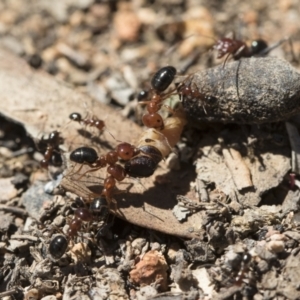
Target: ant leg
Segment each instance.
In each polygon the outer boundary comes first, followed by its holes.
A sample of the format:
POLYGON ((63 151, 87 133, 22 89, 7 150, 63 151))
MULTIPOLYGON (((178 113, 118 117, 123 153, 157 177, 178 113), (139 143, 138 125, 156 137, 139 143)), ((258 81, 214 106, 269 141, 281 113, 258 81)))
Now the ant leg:
POLYGON ((228 59, 231 54, 232 53, 228 53, 223 63, 223 70, 224 68, 226 63, 228 59))
MULTIPOLYGON (((79 178, 76 179, 79 180, 88 173, 97 171, 98 170, 102 168, 103 167, 94 167, 96 168, 92 168, 86 171, 82 174, 81 174, 79 178)), ((83 166, 82 164, 81 168, 83 166)), ((76 173, 78 173, 77 171, 76 173)))
POLYGON ((81 164, 77 171, 74 171, 75 167, 76 164, 75 163, 72 169, 69 174, 65 175, 69 177, 70 177, 78 173, 79 173, 83 166, 83 164, 81 164))

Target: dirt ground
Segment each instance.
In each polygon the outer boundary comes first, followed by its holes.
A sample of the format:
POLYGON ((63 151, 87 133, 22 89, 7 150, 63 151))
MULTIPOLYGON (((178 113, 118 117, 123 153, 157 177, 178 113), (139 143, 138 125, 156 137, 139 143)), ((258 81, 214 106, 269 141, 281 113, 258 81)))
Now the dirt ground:
POLYGON ((300 299, 299 275, 299 191, 300 137, 298 132, 300 104, 300 6, 297 0, 263 1, 199 1, 191 0, 149 1, 145 0, 123 1, 71 0, 0 0, 0 274, 0 299, 214 299, 300 299), (70 161, 70 153, 80 147, 93 147, 99 156, 107 153, 123 141, 139 147, 138 140, 150 144, 157 139, 165 143, 167 133, 160 129, 157 136, 149 138, 142 122, 145 106, 138 103, 141 90, 151 91, 151 79, 158 69, 173 65, 177 70, 175 80, 161 110, 165 125, 184 109, 185 117, 179 120, 185 128, 177 144, 159 164, 153 175, 141 179, 128 176, 116 185, 109 208, 100 201, 107 174, 106 167, 86 173, 91 167, 70 161), (234 38, 247 43, 238 50, 250 49, 251 41, 264 40, 270 47, 269 53, 235 61, 232 55, 218 59, 214 46, 222 37, 234 38), (68 117, 73 113, 79 113, 88 121, 102 119, 106 125, 100 131, 86 122, 76 122, 68 117), (40 163, 44 158, 50 165, 43 169, 40 163), (60 138, 52 140, 51 133, 60 138))

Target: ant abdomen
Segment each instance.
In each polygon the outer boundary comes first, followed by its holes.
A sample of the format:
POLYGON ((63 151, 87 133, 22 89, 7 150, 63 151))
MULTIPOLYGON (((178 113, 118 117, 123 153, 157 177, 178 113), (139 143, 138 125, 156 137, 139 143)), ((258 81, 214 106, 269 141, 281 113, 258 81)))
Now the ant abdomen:
POLYGON ((143 146, 139 148, 140 152, 140 154, 134 157, 125 164, 125 170, 128 175, 132 177, 136 177, 140 178, 144 177, 148 177, 152 175, 156 169, 158 164, 162 159, 163 157, 160 151, 156 148, 152 146, 143 146))
POLYGON ((98 158, 97 152, 92 148, 88 147, 80 147, 71 152, 70 156, 70 160, 77 163, 84 164, 84 163, 91 164, 95 163, 98 158))
POLYGON ((68 242, 64 235, 56 235, 51 241, 49 247, 49 252, 54 259, 58 259, 62 257, 64 253, 65 253, 68 246, 68 242))
POLYGON ((158 92, 162 92, 166 90, 172 82, 174 80, 176 73, 177 72, 175 68, 171 66, 166 66, 168 67, 164 67, 157 71, 152 78, 151 83, 152 88, 158 92))
POLYGON ((266 49, 268 48, 268 45, 264 40, 260 39, 258 40, 252 41, 250 48, 251 54, 253 56, 261 53, 266 49))

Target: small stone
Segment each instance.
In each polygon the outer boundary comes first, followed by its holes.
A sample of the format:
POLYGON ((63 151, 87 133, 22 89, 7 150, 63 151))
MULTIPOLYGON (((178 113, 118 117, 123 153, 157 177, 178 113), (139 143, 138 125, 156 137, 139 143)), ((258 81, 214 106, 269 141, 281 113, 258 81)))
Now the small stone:
POLYGON ((268 242, 266 246, 269 251, 273 253, 280 253, 284 251, 285 247, 285 245, 283 241, 272 241, 268 242))
POLYGON ((133 42, 137 40, 138 39, 141 26, 141 22, 138 17, 136 13, 134 11, 130 10, 130 7, 126 5, 127 6, 123 5, 121 9, 116 12, 114 18, 113 22, 117 37, 118 38, 123 41, 133 42))
POLYGON ((163 255, 157 251, 150 250, 152 251, 147 252, 140 262, 136 264, 135 268, 130 273, 130 279, 133 283, 141 286, 141 287, 149 285, 154 282, 160 285, 160 291, 166 291, 168 287, 167 286, 167 272, 168 266, 163 255))
POLYGON ((10 177, 8 178, 1 178, 0 181, 0 201, 6 201, 10 200, 14 198, 18 195, 18 190, 17 190, 12 182, 13 181, 15 177, 10 177))

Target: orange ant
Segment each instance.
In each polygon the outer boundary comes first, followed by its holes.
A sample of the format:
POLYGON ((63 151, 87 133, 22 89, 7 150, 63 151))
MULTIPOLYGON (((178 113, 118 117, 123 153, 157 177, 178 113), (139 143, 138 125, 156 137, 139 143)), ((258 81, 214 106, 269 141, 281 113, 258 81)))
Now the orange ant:
POLYGON ((49 164, 51 163, 56 166, 57 166, 61 165, 62 161, 60 156, 58 147, 63 143, 63 139, 58 131, 54 131, 50 133, 48 138, 46 138, 42 137, 40 141, 38 143, 38 148, 46 148, 44 155, 44 157, 41 161, 40 164, 42 168, 48 168, 49 164))

